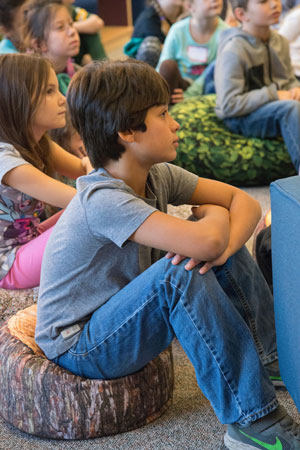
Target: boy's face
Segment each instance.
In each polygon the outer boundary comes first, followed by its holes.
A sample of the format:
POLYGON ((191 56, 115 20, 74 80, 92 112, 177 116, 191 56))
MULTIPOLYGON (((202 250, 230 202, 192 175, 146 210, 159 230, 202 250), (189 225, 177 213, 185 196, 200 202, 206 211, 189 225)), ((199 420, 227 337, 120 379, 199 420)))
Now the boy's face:
POLYGON ((151 166, 155 163, 173 161, 177 155, 176 149, 178 145, 178 141, 177 132, 179 128, 179 124, 169 115, 167 106, 165 105, 151 107, 148 111, 145 120, 145 124, 147 128, 146 132, 138 131, 133 132, 135 137, 135 144, 132 149, 135 153, 135 158, 144 166, 151 166))
POLYGON ((247 23, 252 26, 270 26, 278 23, 282 8, 280 0, 249 0, 248 2, 247 9, 242 11, 242 15, 241 19, 242 23, 247 23))
POLYGON ((200 20, 206 17, 208 18, 213 17, 214 17, 221 14, 222 9, 223 5, 223 0, 189 0, 189 4, 188 8, 192 16, 193 17, 200 20))

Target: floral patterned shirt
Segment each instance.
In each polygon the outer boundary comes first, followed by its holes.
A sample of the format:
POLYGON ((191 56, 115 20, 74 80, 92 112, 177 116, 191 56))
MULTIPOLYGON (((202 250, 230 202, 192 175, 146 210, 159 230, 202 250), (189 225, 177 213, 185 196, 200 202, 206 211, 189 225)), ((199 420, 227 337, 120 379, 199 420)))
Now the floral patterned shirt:
POLYGON ((16 252, 20 246, 30 241, 38 235, 37 228, 40 222, 39 216, 43 213, 44 207, 43 203, 9 186, 4 185, 2 180, 5 174, 12 169, 25 164, 29 164, 12 145, 0 142, 0 279, 4 278, 13 264, 15 258, 16 252))

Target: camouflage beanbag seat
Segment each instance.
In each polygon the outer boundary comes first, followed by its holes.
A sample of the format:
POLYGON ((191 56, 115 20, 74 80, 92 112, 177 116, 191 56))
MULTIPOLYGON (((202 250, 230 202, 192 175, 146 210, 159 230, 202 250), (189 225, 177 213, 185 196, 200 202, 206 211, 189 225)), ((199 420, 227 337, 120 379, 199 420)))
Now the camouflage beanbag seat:
POLYGON ((250 186, 267 185, 272 181, 276 179, 290 176, 296 173, 282 138, 268 139, 250 138, 232 133, 225 125, 222 120, 218 119, 215 113, 215 100, 216 96, 212 94, 199 97, 193 97, 173 106, 170 113, 174 119, 178 121, 181 127, 178 134, 180 140, 177 152, 177 157, 174 163, 200 176, 215 179, 238 186, 250 186))
POLYGON ((37 305, 33 304, 0 324, 0 415, 6 422, 27 433, 45 438, 62 439, 89 439, 123 432, 135 429, 153 421, 162 415, 170 405, 172 398, 174 378, 172 351, 170 346, 139 371, 124 377, 108 380, 86 379, 75 375, 48 360, 37 345, 34 338, 37 312, 37 305))

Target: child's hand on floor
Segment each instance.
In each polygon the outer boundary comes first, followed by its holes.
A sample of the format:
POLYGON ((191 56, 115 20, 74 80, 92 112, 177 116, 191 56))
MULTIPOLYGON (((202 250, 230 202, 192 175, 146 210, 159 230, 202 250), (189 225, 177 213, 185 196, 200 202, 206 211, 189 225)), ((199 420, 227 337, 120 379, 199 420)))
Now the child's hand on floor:
POLYGON ((291 95, 290 99, 293 100, 295 100, 300 101, 300 89, 299 87, 295 87, 295 88, 290 89, 290 91, 289 91, 291 95))
POLYGON ((171 96, 171 103, 174 104, 184 101, 183 90, 179 88, 175 88, 171 96))

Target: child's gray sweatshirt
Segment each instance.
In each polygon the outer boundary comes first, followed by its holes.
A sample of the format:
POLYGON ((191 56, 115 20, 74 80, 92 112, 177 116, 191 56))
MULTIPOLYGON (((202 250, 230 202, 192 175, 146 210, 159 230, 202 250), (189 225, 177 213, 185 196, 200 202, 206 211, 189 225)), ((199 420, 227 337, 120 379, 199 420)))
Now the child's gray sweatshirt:
POLYGON ((269 40, 265 42, 238 28, 230 28, 221 34, 215 70, 215 84, 217 96, 216 113, 219 118, 235 117, 249 114, 268 102, 278 100, 277 90, 286 90, 300 86, 300 82, 295 77, 291 64, 289 53, 289 42, 275 31, 271 29, 269 40))

